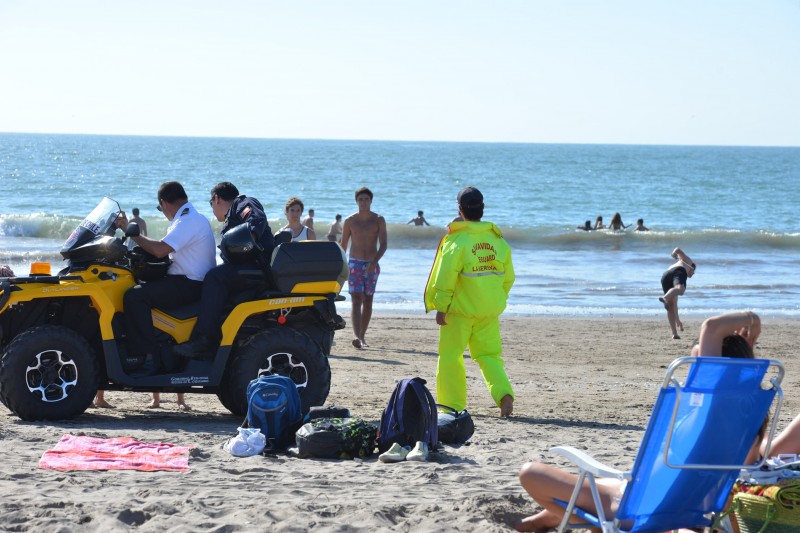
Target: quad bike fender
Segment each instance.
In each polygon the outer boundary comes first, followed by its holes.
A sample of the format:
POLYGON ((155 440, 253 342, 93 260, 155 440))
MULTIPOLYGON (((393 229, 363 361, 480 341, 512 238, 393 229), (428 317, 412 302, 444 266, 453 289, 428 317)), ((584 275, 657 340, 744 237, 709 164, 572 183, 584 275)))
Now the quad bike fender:
POLYGON ((125 292, 135 284, 132 274, 124 269, 105 266, 93 268, 66 276, 56 276, 20 278, 0 283, 0 305, 0 313, 4 312, 8 306, 40 299, 48 299, 68 297, 88 297, 92 306, 98 313, 102 340, 113 340, 114 336, 111 324, 114 314, 123 310, 123 297, 125 292))
POLYGON ((241 303, 233 309, 222 325, 222 337, 221 346, 230 346, 234 343, 236 336, 245 320, 252 315, 264 313, 270 311, 280 311, 282 316, 288 314, 291 309, 298 308, 313 307, 318 300, 326 301, 329 297, 325 295, 289 295, 241 303))

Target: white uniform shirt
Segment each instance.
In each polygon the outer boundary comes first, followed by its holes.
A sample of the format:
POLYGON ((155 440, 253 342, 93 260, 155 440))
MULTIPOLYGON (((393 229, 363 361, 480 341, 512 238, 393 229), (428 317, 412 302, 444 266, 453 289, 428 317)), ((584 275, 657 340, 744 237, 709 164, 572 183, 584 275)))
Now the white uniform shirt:
POLYGON ((206 217, 197 212, 191 203, 187 203, 179 208, 162 241, 174 249, 170 256, 173 261, 168 270, 168 275, 184 275, 191 280, 202 281, 206 273, 216 265, 216 247, 212 228, 206 217))

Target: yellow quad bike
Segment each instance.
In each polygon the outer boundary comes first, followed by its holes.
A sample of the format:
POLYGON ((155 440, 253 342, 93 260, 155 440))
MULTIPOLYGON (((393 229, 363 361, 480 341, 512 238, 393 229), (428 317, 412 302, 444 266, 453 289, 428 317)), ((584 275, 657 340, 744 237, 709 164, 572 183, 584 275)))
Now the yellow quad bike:
MULTIPOLYGON (((216 393, 225 408, 242 417, 246 412, 246 389, 249 382, 260 375, 277 374, 290 377, 298 387, 304 408, 324 404, 332 381, 328 359, 335 331, 346 326, 334 304, 348 273, 343 249, 335 242, 284 242, 274 248, 270 270, 257 268, 242 273, 250 282, 250 289, 232 295, 222 327, 222 340, 213 360, 190 360, 171 355, 171 346, 188 340, 196 321, 199 303, 170 310, 153 309, 152 315, 161 351, 159 368, 168 368, 167 373, 154 373, 155 362, 128 356, 125 342, 123 296, 132 286, 165 276, 169 264, 147 255, 139 247, 131 249, 115 233, 114 223, 120 210, 118 203, 106 196, 71 235, 60 252, 68 264, 57 275, 39 274, 0 279, 0 401, 23 420, 56 420, 77 417, 89 407, 98 389, 161 392, 216 393)), ((252 237, 232 243, 229 254, 247 254, 254 245, 252 237)), ((227 234, 250 235, 235 228, 227 234)))

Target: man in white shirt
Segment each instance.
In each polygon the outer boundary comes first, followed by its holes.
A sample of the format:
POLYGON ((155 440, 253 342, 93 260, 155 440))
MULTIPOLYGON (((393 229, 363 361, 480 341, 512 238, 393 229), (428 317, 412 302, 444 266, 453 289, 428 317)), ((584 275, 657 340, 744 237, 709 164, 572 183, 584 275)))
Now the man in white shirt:
MULTIPOLYGON (((132 238, 143 250, 159 258, 169 255, 172 261, 166 277, 135 286, 126 292, 124 298, 125 319, 129 356, 152 356, 156 373, 168 370, 161 367, 161 358, 151 315, 152 308, 168 309, 178 307, 199 300, 205 275, 216 263, 216 250, 212 228, 206 217, 197 212, 188 199, 184 189, 179 182, 164 182, 158 189, 158 208, 171 223, 165 236, 160 240, 140 235, 132 238)), ((117 226, 124 229, 128 227, 128 219, 123 211, 117 220, 117 226)))

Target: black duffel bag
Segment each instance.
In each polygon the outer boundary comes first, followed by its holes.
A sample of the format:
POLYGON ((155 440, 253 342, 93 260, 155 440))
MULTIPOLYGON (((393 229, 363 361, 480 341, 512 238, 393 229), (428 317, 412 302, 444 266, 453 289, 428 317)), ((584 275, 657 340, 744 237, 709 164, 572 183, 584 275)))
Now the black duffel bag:
POLYGON ((371 456, 374 452, 377 433, 377 427, 359 418, 351 417, 349 418, 321 418, 312 420, 301 427, 296 433, 296 448, 289 451, 299 457, 334 458, 348 459, 371 456))
POLYGON ((452 408, 437 403, 438 415, 438 433, 439 441, 445 444, 457 445, 462 444, 468 440, 474 433, 474 424, 470 415, 467 410, 459 412, 452 408))

